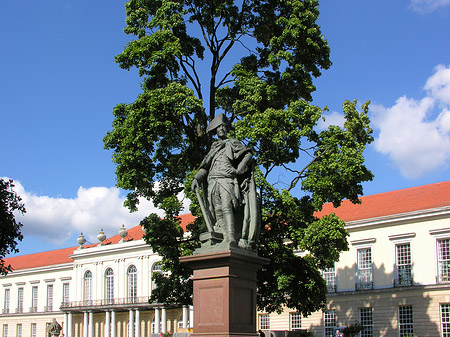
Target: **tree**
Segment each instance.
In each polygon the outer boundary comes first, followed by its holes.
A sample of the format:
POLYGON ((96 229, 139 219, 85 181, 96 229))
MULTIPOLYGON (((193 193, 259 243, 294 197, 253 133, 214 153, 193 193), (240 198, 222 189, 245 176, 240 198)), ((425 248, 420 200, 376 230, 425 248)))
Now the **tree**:
POLYGON ((346 233, 343 221, 332 215, 318 219, 314 215, 326 201, 338 206, 344 198, 356 203, 363 192, 361 182, 372 179, 372 174, 364 165, 363 150, 372 141, 367 102, 358 109, 356 101, 344 103, 345 124, 343 128, 332 126, 325 130, 318 130, 317 123, 325 110, 312 105, 313 79, 330 67, 329 47, 316 22, 319 14, 317 0, 244 0, 237 2, 229 0, 200 1, 196 0, 131 0, 126 5, 126 33, 135 37, 115 59, 123 69, 137 68, 142 79, 142 93, 130 104, 118 104, 113 111, 114 117, 113 128, 104 138, 105 148, 113 151, 118 186, 130 191, 125 205, 136 211, 140 196, 149 199, 166 212, 163 220, 153 213, 140 222, 147 229, 146 240, 162 257, 161 265, 168 273, 154 275, 158 286, 151 299, 162 302, 190 303, 192 291, 191 274, 178 260, 180 256, 190 254, 199 244, 198 237, 204 225, 196 197, 189 187, 203 157, 211 146, 212 140, 205 132, 207 124, 220 112, 224 112, 235 125, 234 136, 253 149, 257 164, 256 180, 261 193, 262 221, 259 255, 270 258, 271 262, 258 273, 258 306, 262 311, 280 311, 284 304, 306 315, 324 306, 327 289, 319 271, 333 266, 341 251, 347 249, 346 233), (181 201, 176 196, 182 191, 192 201, 190 210, 198 218, 190 225, 191 237, 185 240, 177 217, 181 210, 181 201), (289 178, 284 187, 276 180, 282 170, 289 178), (293 253, 298 247, 308 253, 301 257, 293 253))
POLYGON ((17 240, 22 241, 23 237, 20 230, 22 226, 21 222, 16 222, 14 211, 18 211, 22 214, 26 212, 24 205, 21 201, 21 199, 13 189, 14 185, 12 180, 0 179, 0 275, 5 275, 12 270, 10 265, 6 266, 3 258, 10 253, 15 253, 19 251, 16 247, 18 243, 17 240))

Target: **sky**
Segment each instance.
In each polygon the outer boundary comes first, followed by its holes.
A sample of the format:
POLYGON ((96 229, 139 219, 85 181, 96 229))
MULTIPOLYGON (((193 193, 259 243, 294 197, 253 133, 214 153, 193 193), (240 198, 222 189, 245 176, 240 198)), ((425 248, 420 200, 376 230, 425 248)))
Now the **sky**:
MULTIPOLYGON (((0 176, 14 179, 16 191, 22 198, 28 213, 15 216, 22 224, 23 241, 18 244, 19 255, 67 247, 76 246, 76 238, 83 232, 88 242, 97 243, 96 235, 102 228, 108 237, 115 235, 123 224, 128 228, 138 225, 140 220, 148 214, 156 211, 150 202, 142 202, 139 211, 131 214, 122 205, 127 193, 115 187, 115 167, 111 159, 112 152, 103 149, 103 137, 112 127, 112 109, 116 104, 133 102, 141 91, 138 72, 122 70, 114 61, 114 56, 120 53, 130 38, 123 31, 125 24, 124 0, 99 1, 75 0, 0 0, 0 113, 2 154, 0 158, 0 176)), ((400 1, 320 0, 320 27, 331 48, 332 67, 315 80, 314 104, 329 109, 325 124, 341 124, 343 119, 341 105, 346 100, 371 101, 369 113, 375 140, 365 151, 366 164, 375 176, 374 181, 364 183, 364 194, 368 195, 450 180, 450 45, 448 36, 450 32, 450 0, 408 0, 400 1)))

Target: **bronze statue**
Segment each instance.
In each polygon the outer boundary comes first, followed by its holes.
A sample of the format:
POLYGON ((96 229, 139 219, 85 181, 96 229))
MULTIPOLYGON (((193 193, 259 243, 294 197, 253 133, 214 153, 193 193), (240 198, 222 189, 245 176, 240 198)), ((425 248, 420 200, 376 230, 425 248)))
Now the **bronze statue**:
POLYGON ((57 322, 55 318, 53 318, 48 330, 49 336, 59 336, 62 329, 61 325, 57 322))
POLYGON ((254 160, 250 149, 246 147, 237 139, 227 137, 231 125, 224 114, 220 114, 210 122, 207 128, 207 133, 216 132, 218 139, 213 143, 209 152, 202 161, 199 172, 195 175, 191 188, 196 192, 207 227, 208 232, 201 236, 202 246, 197 253, 205 253, 210 251, 227 250, 237 248, 254 251, 260 225, 260 208, 254 180, 254 160), (203 191, 203 198, 200 192, 200 186, 203 191))

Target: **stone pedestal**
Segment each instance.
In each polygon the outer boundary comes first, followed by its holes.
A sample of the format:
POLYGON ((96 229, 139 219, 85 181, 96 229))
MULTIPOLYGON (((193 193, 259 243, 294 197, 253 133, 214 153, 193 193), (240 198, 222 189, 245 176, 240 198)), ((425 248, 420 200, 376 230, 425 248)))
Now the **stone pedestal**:
POLYGON ((244 337, 257 336, 256 329, 256 272, 264 265, 268 263, 268 259, 263 258, 238 250, 230 250, 182 257, 181 261, 193 269, 193 298, 194 318, 193 337, 244 337))

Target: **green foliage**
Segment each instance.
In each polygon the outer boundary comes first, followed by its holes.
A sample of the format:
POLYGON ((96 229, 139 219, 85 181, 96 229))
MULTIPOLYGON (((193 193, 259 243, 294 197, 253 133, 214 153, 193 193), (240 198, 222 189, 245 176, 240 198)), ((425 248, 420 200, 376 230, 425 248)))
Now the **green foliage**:
POLYGON ((16 221, 14 214, 14 210, 24 214, 26 211, 24 206, 21 202, 21 199, 13 189, 14 185, 12 180, 8 180, 0 179, 0 275, 5 275, 12 270, 10 265, 6 266, 3 258, 10 253, 14 253, 18 252, 17 245, 17 241, 22 241, 23 237, 21 231, 22 224, 16 221))
POLYGON ((365 330, 364 329, 359 322, 356 322, 352 324, 345 327, 342 331, 344 333, 344 337, 354 337, 359 335, 361 331, 365 330))
POLYGON ((333 265, 342 250, 348 249, 343 222, 333 215, 318 219, 313 215, 328 201, 338 206, 344 198, 356 203, 362 192, 361 182, 372 179, 372 174, 364 165, 363 151, 372 138, 368 117, 368 102, 359 108, 357 102, 346 101, 343 106, 346 121, 344 127, 331 126, 325 130, 318 129, 317 124, 325 110, 311 104, 311 93, 315 90, 313 79, 330 67, 330 50, 316 23, 319 13, 317 0, 245 0, 238 2, 228 0, 210 1, 188 0, 131 0, 126 5, 126 33, 135 37, 115 59, 122 69, 137 68, 142 79, 142 93, 131 104, 118 104, 113 111, 114 117, 113 128, 104 138, 105 148, 113 150, 118 186, 130 191, 125 205, 135 211, 141 197, 149 199, 166 212, 164 220, 153 214, 145 218, 141 223, 147 230, 146 239, 154 251, 162 255, 162 268, 167 272, 154 275, 159 288, 152 294, 152 301, 189 303, 192 290, 189 271, 179 263, 178 258, 191 253, 199 244, 198 238, 205 226, 195 194, 190 190, 191 182, 202 159, 210 148, 212 140, 205 132, 207 124, 220 112, 224 112, 234 124, 233 135, 252 149, 257 163, 256 182, 261 195, 262 221, 259 255, 270 258, 271 262, 258 273, 258 307, 266 312, 280 311, 283 306, 293 308, 306 315, 324 306, 327 288, 319 270, 333 265), (180 229, 178 217, 182 203, 177 197, 181 191, 192 201, 190 211, 198 217, 189 227, 192 236, 184 238, 180 229), (285 189, 280 189, 274 182, 280 174, 286 174, 285 189), (293 253, 299 248, 305 251, 303 258, 293 253))

